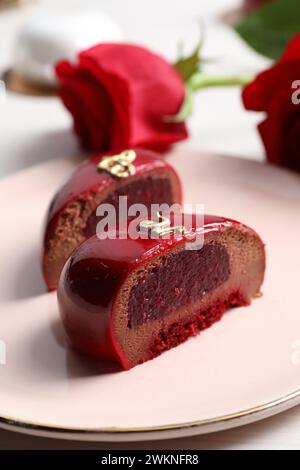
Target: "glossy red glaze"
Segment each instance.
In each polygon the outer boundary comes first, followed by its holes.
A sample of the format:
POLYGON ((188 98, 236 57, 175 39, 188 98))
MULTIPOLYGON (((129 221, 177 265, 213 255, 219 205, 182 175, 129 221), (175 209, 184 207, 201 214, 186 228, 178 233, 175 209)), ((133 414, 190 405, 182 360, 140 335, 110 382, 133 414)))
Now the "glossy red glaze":
POLYGON ((173 236, 169 239, 108 239, 100 240, 95 236, 86 241, 75 251, 66 264, 61 274, 58 292, 60 312, 70 345, 84 354, 98 358, 117 361, 125 370, 133 366, 121 350, 114 334, 113 321, 114 303, 119 291, 128 275, 134 270, 179 244, 183 244, 190 240, 189 235, 197 233, 198 229, 204 231, 204 235, 212 231, 219 231, 232 224, 241 225, 233 220, 212 216, 205 216, 203 227, 197 227, 195 217, 188 235, 184 234, 173 236))
MULTIPOLYGON (((114 177, 107 172, 98 170, 97 165, 104 155, 113 155, 119 153, 115 151, 98 154, 87 160, 79 166, 54 197, 50 205, 46 220, 44 234, 42 260, 42 268, 47 285, 51 290, 47 277, 45 267, 45 260, 49 241, 53 236, 57 227, 58 221, 61 215, 69 204, 79 199, 89 192, 94 192, 99 193, 104 190, 115 191, 120 183, 124 183, 125 180, 114 177)), ((176 179, 179 190, 178 199, 178 203, 182 203, 182 188, 180 180, 173 167, 166 162, 160 155, 153 151, 142 149, 133 149, 136 153, 136 158, 134 162, 135 172, 134 178, 145 175, 148 172, 155 171, 156 176, 159 176, 159 171, 163 172, 166 168, 171 169, 174 178, 176 179)), ((130 182, 130 178, 126 178, 126 181, 130 182)))

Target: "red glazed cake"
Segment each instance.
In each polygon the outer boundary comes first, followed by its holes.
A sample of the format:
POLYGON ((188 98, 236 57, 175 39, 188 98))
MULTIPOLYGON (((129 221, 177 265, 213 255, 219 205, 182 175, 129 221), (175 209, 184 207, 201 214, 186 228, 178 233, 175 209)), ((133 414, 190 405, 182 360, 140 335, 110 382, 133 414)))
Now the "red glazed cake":
POLYGON ((151 204, 165 204, 181 203, 182 193, 179 179, 174 169, 163 159, 157 154, 148 150, 134 149, 122 151, 118 154, 98 155, 83 163, 54 197, 48 212, 44 237, 42 261, 42 268, 45 280, 49 290, 56 289, 60 273, 65 262, 76 247, 85 240, 96 233, 96 226, 100 219, 96 214, 97 207, 102 203, 109 203, 118 208, 119 196, 127 196, 127 204, 142 203, 149 209, 151 204))
POLYGON ((260 295, 260 288, 264 278, 265 264, 264 246, 258 235, 250 228, 233 220, 211 216, 205 216, 203 225, 198 228, 194 220, 188 231, 170 235, 169 240, 162 237, 142 239, 109 239, 99 240, 96 235, 83 243, 72 255, 65 265, 60 278, 58 296, 60 312, 70 346, 84 354, 96 358, 116 361, 125 370, 151 359, 187 340, 220 319, 225 311, 232 307, 249 305, 252 299, 260 295), (204 235, 203 248, 191 249, 190 239, 200 230, 204 235))

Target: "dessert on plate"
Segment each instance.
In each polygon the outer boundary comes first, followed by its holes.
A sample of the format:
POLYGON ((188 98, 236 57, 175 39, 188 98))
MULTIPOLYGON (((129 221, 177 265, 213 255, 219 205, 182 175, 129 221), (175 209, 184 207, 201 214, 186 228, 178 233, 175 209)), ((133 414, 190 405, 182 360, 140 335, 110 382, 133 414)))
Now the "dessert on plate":
MULTIPOLYGON (((205 216, 203 224, 198 228, 195 216, 189 228, 169 225, 168 235, 165 239, 166 231, 156 232, 156 236, 136 239, 108 238, 100 240, 97 236, 91 237, 75 250, 65 265, 60 278, 58 293, 60 313, 70 346, 82 353, 95 358, 112 360, 120 364, 121 368, 127 369, 151 359, 187 340, 220 319, 225 311, 232 307, 249 305, 252 299, 260 295, 260 288, 264 278, 265 264, 264 246, 258 235, 250 228, 238 222, 221 217, 205 216), (199 232, 204 236, 204 244, 193 246, 193 239, 199 232)), ((149 219, 139 223, 141 229, 149 228, 149 219)))
POLYGON ((16 7, 20 6, 24 3, 26 3, 26 0, 0 0, 0 10, 3 9, 14 7, 16 7))
POLYGON ((14 91, 30 94, 47 94, 56 92, 56 79, 54 67, 57 62, 64 59, 75 61, 79 51, 104 42, 117 42, 122 40, 121 30, 114 20, 105 13, 98 9, 77 9, 70 11, 61 11, 56 13, 38 14, 26 21, 19 32, 14 45, 12 67, 6 74, 7 87, 14 91))
POLYGON ((85 240, 96 233, 96 227, 101 218, 96 214, 99 204, 111 204, 117 209, 119 208, 120 196, 127 196, 127 206, 137 203, 143 204, 149 209, 152 204, 166 204, 181 203, 182 195, 180 181, 173 167, 169 164, 156 153, 148 150, 138 149, 128 149, 118 153, 98 154, 80 165, 70 178, 57 193, 51 202, 46 220, 43 246, 42 263, 43 274, 48 287, 51 291, 56 288, 61 270, 65 262, 76 247, 85 240))

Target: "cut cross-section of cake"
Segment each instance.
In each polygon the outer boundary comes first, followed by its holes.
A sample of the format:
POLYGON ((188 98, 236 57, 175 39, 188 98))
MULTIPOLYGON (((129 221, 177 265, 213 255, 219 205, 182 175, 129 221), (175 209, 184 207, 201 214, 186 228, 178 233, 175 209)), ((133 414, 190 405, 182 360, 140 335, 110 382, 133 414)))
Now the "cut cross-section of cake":
POLYGON ((111 204, 116 208, 117 216, 120 198, 122 196, 126 197, 128 207, 136 203, 143 204, 149 211, 152 204, 166 204, 181 203, 182 195, 181 186, 178 176, 172 166, 153 151, 139 149, 129 149, 116 154, 98 155, 83 163, 74 173, 55 196, 50 206, 47 217, 44 238, 42 260, 42 268, 45 280, 49 290, 56 289, 60 273, 65 262, 76 247, 86 239, 96 234, 96 227, 100 219, 96 212, 99 204, 111 204))
POLYGON ((224 312, 232 307, 249 305, 252 299, 259 296, 265 270, 265 252, 263 243, 255 231, 240 223, 232 220, 213 216, 205 216, 202 226, 198 228, 195 223, 186 231, 170 233, 170 237, 159 237, 143 239, 98 239, 96 235, 83 243, 68 260, 61 274, 58 292, 60 313, 70 346, 82 353, 96 358, 117 361, 124 370, 144 362, 179 344, 220 320, 224 312), (205 241, 195 249, 196 245, 191 249, 192 236, 201 231, 205 241))

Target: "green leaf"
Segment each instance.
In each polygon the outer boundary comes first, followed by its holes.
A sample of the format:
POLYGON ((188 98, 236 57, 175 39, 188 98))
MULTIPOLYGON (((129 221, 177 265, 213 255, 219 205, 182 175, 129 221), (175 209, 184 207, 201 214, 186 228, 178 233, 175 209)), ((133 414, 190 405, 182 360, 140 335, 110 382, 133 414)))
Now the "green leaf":
POLYGON ((176 69, 182 77, 185 83, 186 82, 187 82, 190 77, 197 71, 199 71, 201 59, 200 61, 200 54, 201 44, 200 42, 190 56, 184 57, 180 57, 175 64, 174 63, 176 69))
POLYGON ((273 59, 278 59, 282 54, 288 42, 296 33, 300 31, 300 4, 299 0, 272 0, 272 1, 250 13, 234 26, 237 33, 254 49, 261 54, 273 59))
POLYGON ((199 71, 202 60, 200 57, 200 52, 202 48, 204 41, 204 34, 205 30, 203 20, 199 20, 200 37, 199 41, 197 45, 193 51, 189 56, 183 56, 183 45, 181 42, 179 45, 179 58, 174 65, 176 69, 179 73, 186 84, 187 82, 194 73, 199 71))

